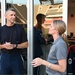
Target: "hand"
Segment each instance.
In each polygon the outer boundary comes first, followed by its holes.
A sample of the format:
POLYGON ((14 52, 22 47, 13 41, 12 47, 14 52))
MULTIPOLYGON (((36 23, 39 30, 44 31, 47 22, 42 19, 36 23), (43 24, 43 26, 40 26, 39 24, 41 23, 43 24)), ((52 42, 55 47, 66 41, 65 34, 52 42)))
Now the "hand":
POLYGON ((43 59, 39 58, 35 58, 32 62, 32 66, 35 67, 42 65, 43 61, 43 59))
POLYGON ((4 48, 8 50, 10 50, 14 48, 13 46, 14 45, 9 42, 5 42, 7 43, 3 44, 4 48))

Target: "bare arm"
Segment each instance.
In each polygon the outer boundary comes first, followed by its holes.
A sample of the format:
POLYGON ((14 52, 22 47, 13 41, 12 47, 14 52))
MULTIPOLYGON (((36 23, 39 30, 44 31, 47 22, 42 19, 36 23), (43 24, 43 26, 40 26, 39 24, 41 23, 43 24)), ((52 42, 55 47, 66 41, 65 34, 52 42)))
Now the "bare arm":
POLYGON ((66 60, 64 59, 58 61, 58 65, 50 63, 44 60, 43 60, 43 64, 42 65, 44 65, 48 67, 49 66, 49 68, 51 68, 52 70, 56 70, 56 71, 63 72, 66 70, 66 60), (50 66, 49 65, 50 65, 50 66))
MULTIPOLYGON (((4 43, 6 44, 0 44, 0 49, 6 48, 4 49, 10 50, 16 47, 16 44, 12 44, 9 42, 4 43)), ((28 46, 28 42, 23 42, 25 43, 17 44, 17 48, 27 48, 28 46)))
POLYGON ((50 68, 50 69, 55 70, 60 72, 64 72, 66 69, 66 59, 59 60, 58 63, 59 64, 53 64, 47 61, 40 58, 37 58, 33 60, 32 63, 33 67, 37 67, 38 66, 43 65, 50 68))
POLYGON ((5 49, 10 50, 14 48, 12 44, 9 42, 7 42, 3 44, 0 44, 0 49, 5 49))
MULTIPOLYGON (((28 42, 23 42, 25 43, 17 44, 17 48, 27 48, 28 46, 28 42)), ((13 46, 16 47, 16 44, 13 46)))

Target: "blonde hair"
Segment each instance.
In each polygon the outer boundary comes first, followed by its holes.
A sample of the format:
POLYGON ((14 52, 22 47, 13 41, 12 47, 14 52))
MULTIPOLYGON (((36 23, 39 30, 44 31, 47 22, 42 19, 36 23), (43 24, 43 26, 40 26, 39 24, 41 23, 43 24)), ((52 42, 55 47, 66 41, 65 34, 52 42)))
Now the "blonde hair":
POLYGON ((55 29, 58 30, 58 34, 61 36, 62 36, 63 39, 66 43, 68 46, 68 40, 66 34, 63 33, 66 31, 66 25, 64 21, 60 20, 54 20, 53 23, 55 29))

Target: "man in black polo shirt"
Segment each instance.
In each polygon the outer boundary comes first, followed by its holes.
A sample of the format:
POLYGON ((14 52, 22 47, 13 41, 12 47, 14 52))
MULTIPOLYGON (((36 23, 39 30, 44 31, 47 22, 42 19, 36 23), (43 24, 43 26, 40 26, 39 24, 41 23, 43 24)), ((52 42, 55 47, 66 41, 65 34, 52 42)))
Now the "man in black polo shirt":
POLYGON ((22 26, 15 24, 16 14, 15 10, 13 8, 9 8, 6 12, 5 16, 6 20, 6 25, 2 26, 0 29, 0 42, 1 56, 1 71, 2 75, 6 75, 10 74, 9 75, 11 74, 16 75, 14 74, 21 75, 23 74, 23 64, 20 54, 21 49, 29 47, 28 46, 27 37, 25 31, 22 26))

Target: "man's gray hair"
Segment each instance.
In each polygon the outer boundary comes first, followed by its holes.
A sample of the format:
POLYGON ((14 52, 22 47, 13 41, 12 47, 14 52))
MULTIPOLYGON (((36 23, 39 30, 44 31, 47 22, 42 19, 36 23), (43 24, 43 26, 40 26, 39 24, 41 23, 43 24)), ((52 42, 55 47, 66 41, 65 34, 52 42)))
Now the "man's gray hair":
POLYGON ((13 8, 10 8, 6 10, 6 15, 9 11, 13 11, 15 12, 17 11, 13 8))

